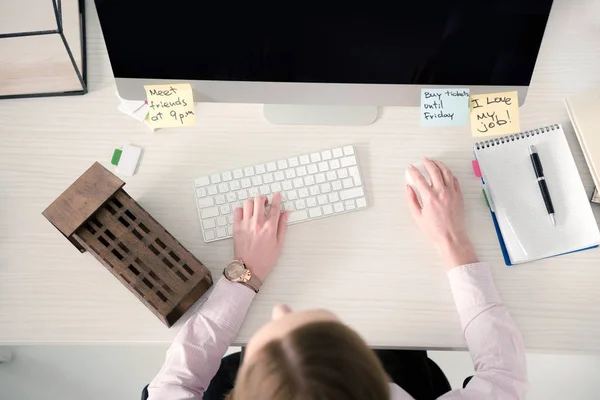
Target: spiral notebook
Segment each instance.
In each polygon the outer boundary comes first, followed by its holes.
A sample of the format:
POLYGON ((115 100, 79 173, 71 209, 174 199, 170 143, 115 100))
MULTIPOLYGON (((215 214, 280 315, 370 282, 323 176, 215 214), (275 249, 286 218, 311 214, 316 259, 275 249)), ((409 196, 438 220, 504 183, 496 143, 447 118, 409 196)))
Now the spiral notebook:
POLYGON ((483 183, 506 264, 513 265, 596 247, 600 242, 600 233, 582 182, 562 128, 559 124, 550 126, 478 143, 474 147, 474 152, 479 164, 483 183), (530 158, 528 148, 531 143, 535 145, 542 163, 546 180, 555 210, 556 226, 552 225, 542 199, 530 158))

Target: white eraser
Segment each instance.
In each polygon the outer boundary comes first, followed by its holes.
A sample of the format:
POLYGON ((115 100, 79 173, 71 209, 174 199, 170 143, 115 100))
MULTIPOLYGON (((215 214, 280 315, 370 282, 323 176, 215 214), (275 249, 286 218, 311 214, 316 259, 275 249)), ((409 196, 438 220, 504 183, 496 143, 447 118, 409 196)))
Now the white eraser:
POLYGON ((142 149, 138 147, 127 144, 123 146, 121 157, 119 161, 118 165, 116 169, 118 173, 127 176, 132 176, 134 175, 141 155, 142 149))

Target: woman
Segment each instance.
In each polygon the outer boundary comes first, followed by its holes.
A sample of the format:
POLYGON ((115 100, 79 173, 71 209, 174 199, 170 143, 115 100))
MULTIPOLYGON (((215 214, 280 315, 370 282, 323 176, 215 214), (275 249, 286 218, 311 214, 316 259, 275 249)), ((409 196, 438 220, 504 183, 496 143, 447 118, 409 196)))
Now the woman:
POLYGON ((425 159, 424 164, 431 180, 431 185, 415 167, 409 169, 421 198, 421 205, 412 187, 406 186, 406 196, 413 216, 418 226, 432 241, 448 267, 448 277, 476 373, 465 388, 449 391, 449 386, 438 392, 430 377, 403 380, 403 375, 424 371, 422 375, 430 374, 432 370, 415 366, 388 374, 375 354, 358 335, 328 311, 318 310, 295 312, 284 306, 275 307, 271 321, 259 330, 250 340, 238 373, 238 358, 221 358, 236 336, 255 294, 259 282, 264 280, 277 261, 286 233, 286 213, 280 213, 281 197, 275 194, 270 210, 265 213, 265 197, 247 201, 242 209, 236 210, 234 229, 234 257, 244 262, 235 264, 237 275, 226 269, 226 276, 235 280, 245 275, 246 283, 233 282, 221 277, 208 299, 186 323, 168 351, 165 363, 149 387, 149 399, 156 400, 223 398, 238 400, 339 399, 382 400, 422 398, 463 399, 524 399, 528 386, 523 343, 520 334, 496 291, 488 265, 480 262, 466 233, 462 192, 457 179, 443 163, 425 159), (411 387, 410 393, 398 386, 398 382, 411 387))

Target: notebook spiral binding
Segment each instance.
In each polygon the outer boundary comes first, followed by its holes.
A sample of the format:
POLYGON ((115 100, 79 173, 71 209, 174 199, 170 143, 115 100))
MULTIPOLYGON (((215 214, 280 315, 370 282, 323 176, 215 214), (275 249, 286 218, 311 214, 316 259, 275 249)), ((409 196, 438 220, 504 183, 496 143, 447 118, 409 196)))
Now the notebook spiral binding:
POLYGON ((561 127, 557 124, 539 128, 510 135, 477 143, 475 145, 475 149, 479 150, 492 147, 517 140, 524 139, 524 138, 555 130, 561 127))

